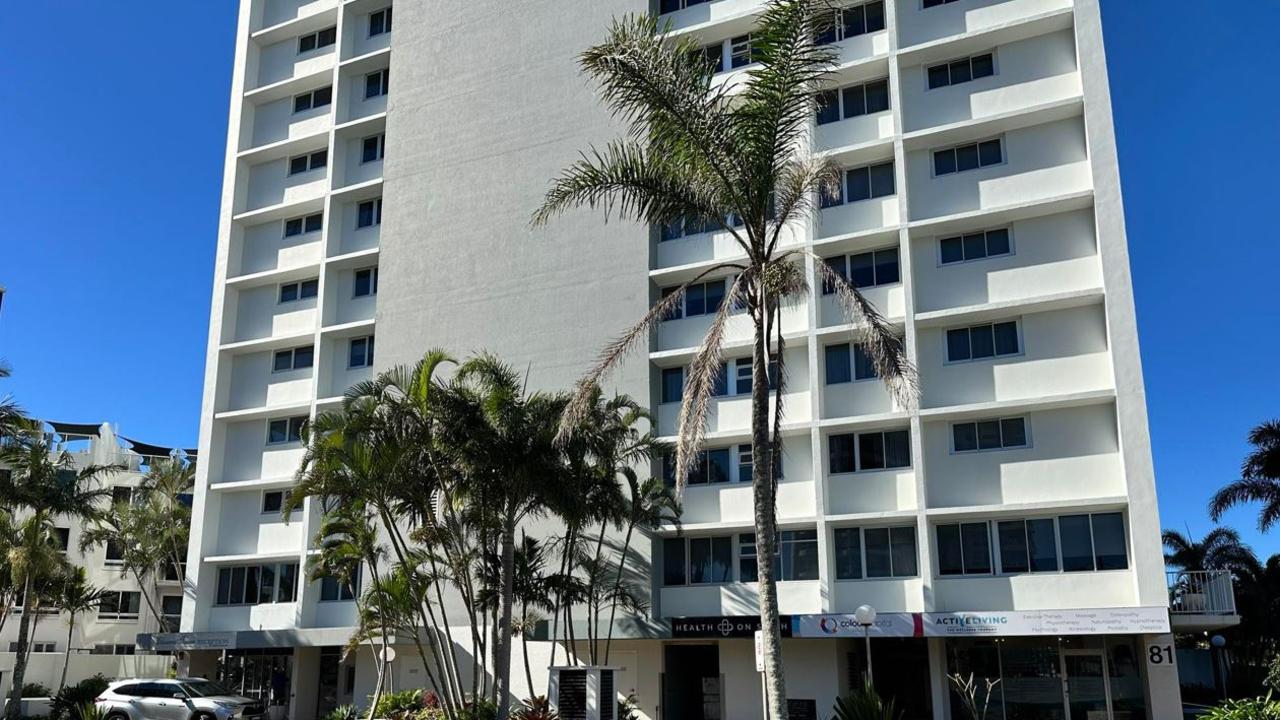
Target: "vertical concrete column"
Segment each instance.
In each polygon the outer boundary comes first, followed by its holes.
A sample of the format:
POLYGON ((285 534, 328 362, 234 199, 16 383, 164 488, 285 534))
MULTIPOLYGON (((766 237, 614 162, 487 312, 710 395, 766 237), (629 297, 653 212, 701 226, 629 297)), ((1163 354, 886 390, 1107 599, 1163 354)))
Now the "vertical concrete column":
POLYGON ((1182 717, 1182 705, 1174 639, 1171 633, 1141 636, 1141 647, 1143 674, 1145 681, 1145 691, 1148 710, 1148 717, 1154 720, 1175 719, 1182 717))
POLYGON ((288 716, 291 720, 308 720, 317 717, 319 691, 320 647, 297 647, 294 652, 292 675, 290 679, 290 704, 288 716))
POLYGON ((934 720, 950 720, 950 693, 947 672, 945 638, 928 638, 928 645, 931 692, 933 715, 934 720))

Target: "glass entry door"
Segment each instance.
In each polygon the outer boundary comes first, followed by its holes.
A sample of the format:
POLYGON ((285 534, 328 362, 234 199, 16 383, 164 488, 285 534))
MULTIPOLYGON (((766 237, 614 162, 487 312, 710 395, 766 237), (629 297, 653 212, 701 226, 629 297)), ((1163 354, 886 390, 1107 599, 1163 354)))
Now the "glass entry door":
POLYGON ((1065 699, 1067 706, 1069 720, 1111 720, 1108 676, 1105 655, 1099 650, 1064 650, 1062 654, 1065 699))

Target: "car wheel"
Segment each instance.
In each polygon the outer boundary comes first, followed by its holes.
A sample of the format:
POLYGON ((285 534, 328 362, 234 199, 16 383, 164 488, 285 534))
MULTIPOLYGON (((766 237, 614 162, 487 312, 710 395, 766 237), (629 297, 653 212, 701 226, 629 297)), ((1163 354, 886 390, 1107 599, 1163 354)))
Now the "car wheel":
POLYGON ((127 714, 117 711, 105 715, 103 720, 130 720, 127 714))
POLYGON ((192 720, 217 720, 213 714, 206 712, 197 712, 192 716, 192 720))

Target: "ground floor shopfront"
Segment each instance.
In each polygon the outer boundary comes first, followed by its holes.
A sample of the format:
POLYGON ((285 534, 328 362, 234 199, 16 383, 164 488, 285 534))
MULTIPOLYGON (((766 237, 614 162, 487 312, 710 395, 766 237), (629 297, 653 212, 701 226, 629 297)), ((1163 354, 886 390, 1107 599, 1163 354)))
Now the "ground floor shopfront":
MULTIPOLYGON (((961 720, 968 717, 948 676, 972 677, 984 700, 988 681, 993 681, 987 720, 1171 720, 1182 717, 1167 617, 1154 612, 1134 615, 1129 611, 1073 611, 1070 617, 1023 613, 885 614, 870 628, 871 672, 876 689, 893 699, 907 720, 961 720)), ((614 639, 607 664, 619 668, 615 684, 619 698, 631 696, 645 720, 763 720, 762 679, 756 668, 753 617, 670 618, 662 637, 614 639)), ((268 641, 289 639, 233 632, 220 648, 208 638, 189 638, 182 656, 186 673, 217 678, 245 694, 269 701, 274 719, 310 720, 341 704, 367 705, 377 679, 375 653, 365 646, 346 656, 329 636, 303 638, 316 644, 270 646, 268 641)), ((784 618, 783 657, 792 720, 830 717, 835 699, 863 683, 867 669, 865 632, 848 615, 809 615, 784 618)), ((564 644, 529 640, 531 688, 519 650, 513 656, 512 690, 517 699, 547 693, 549 664, 566 665, 564 644)), ((427 674, 412 644, 400 644, 386 675, 385 690, 428 687, 427 674)))

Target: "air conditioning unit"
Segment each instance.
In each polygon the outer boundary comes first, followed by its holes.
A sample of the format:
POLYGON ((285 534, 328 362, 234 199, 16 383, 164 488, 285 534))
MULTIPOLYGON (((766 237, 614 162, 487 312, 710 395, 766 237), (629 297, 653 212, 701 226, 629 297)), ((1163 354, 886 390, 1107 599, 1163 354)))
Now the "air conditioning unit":
POLYGON ((557 666, 550 668, 550 702, 562 720, 617 720, 617 677, 622 668, 597 666, 557 666))

